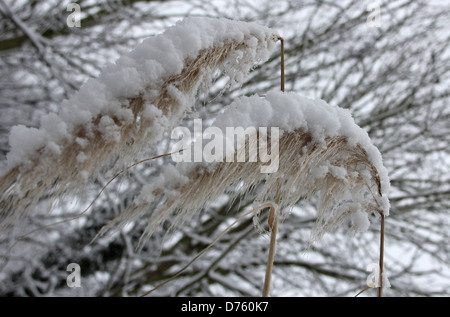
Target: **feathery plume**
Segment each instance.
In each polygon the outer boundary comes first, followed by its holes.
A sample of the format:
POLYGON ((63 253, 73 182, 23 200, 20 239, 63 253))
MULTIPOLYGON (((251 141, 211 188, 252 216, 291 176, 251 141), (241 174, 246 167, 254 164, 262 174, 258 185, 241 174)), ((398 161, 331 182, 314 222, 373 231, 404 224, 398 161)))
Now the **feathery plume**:
POLYGON ((168 165, 157 178, 143 188, 141 193, 130 207, 104 227, 99 234, 103 234, 110 229, 120 227, 135 219, 147 211, 152 210, 151 218, 141 241, 145 241, 165 220, 174 215, 173 226, 180 225, 198 211, 228 192, 233 200, 240 194, 254 194, 256 204, 262 204, 268 201, 274 201, 278 192, 279 208, 290 208, 300 200, 309 198, 316 193, 319 198, 319 214, 311 240, 317 240, 325 233, 330 231, 346 220, 351 219, 356 229, 366 230, 369 222, 368 216, 372 213, 388 216, 389 212, 389 201, 387 197, 389 189, 389 180, 379 152, 371 142, 366 132, 357 126, 347 110, 318 101, 305 98, 295 93, 269 92, 266 98, 255 96, 241 98, 229 106, 215 121, 217 127, 248 127, 253 125, 259 127, 279 127, 281 131, 278 136, 257 132, 257 137, 249 137, 245 144, 237 145, 236 157, 251 148, 258 148, 262 141, 278 148, 278 170, 272 174, 261 173, 261 162, 231 162, 195 163, 181 162, 175 165, 168 165))
POLYGON ((44 194, 57 198, 80 189, 99 172, 106 168, 116 171, 144 150, 156 145, 170 128, 176 125, 191 108, 199 91, 207 89, 217 71, 223 71, 229 78, 229 84, 241 81, 255 63, 265 61, 269 56, 277 40, 277 35, 268 28, 253 24, 222 19, 200 18, 187 18, 162 34, 146 40, 134 50, 103 70, 99 78, 90 80, 74 95, 63 103, 59 114, 44 115, 39 129, 20 126, 13 127, 10 136, 11 150, 7 157, 8 169, 0 178, 0 220, 2 226, 6 226, 16 219, 26 216, 44 194))

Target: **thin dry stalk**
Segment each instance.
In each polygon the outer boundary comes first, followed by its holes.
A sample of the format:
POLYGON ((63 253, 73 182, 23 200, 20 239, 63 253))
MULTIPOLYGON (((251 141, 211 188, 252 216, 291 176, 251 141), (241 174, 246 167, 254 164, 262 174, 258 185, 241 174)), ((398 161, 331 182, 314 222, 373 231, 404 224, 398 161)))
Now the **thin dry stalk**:
MULTIPOLYGON (((268 297, 270 292, 271 282, 272 273, 274 260, 276 247, 276 239, 278 228, 279 210, 271 206, 270 212, 269 219, 268 223, 271 230, 271 235, 269 247, 269 251, 266 270, 265 279, 264 283, 262 297, 268 297)), ((282 37, 278 37, 281 43, 281 53, 280 51, 281 59, 281 91, 284 92, 285 90, 285 72, 284 49, 284 40, 282 37)), ((277 197, 275 202, 278 206, 280 203, 280 192, 278 189, 277 193, 277 197)))
POLYGON ((262 295, 264 297, 268 297, 270 292, 272 273, 275 254, 276 246, 276 239, 278 227, 278 222, 279 214, 277 211, 275 217, 273 226, 271 230, 271 234, 267 264, 265 277, 262 295))
MULTIPOLYGON (((380 238, 379 259, 379 274, 378 278, 379 282, 376 286, 378 287, 377 294, 378 297, 383 297, 383 291, 384 283, 383 279, 384 261, 384 247, 385 225, 385 217, 383 213, 379 213, 380 217, 380 238)), ((357 297, 361 294, 373 287, 372 285, 368 285, 354 296, 357 297)))
POLYGON ((270 292, 272 275, 273 265, 275 256, 276 246, 276 240, 278 228, 279 216, 280 211, 278 206, 280 203, 280 191, 278 191, 277 197, 275 202, 275 206, 270 207, 269 226, 271 230, 271 235, 269 247, 269 251, 266 270, 265 278, 262 295, 264 297, 268 297, 270 292))
POLYGON ((378 297, 382 297, 383 295, 383 279, 384 259, 384 250, 385 220, 385 216, 381 212, 380 217, 381 215, 380 228, 380 246, 379 265, 380 269, 379 280, 378 297))
POLYGON ((281 37, 277 38, 280 40, 281 44, 281 65, 280 69, 281 73, 281 91, 285 92, 285 66, 284 47, 284 39, 281 37))

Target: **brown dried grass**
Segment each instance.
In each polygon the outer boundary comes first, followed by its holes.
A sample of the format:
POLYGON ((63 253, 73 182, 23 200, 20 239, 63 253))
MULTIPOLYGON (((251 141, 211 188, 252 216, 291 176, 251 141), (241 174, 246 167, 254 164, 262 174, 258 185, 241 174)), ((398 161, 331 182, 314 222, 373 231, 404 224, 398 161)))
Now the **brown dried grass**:
MULTIPOLYGON (((88 126, 80 125, 72 131, 73 138, 65 140, 63 144, 59 144, 61 150, 60 154, 52 153, 43 148, 39 149, 29 163, 15 167, 0 177, 0 225, 4 228, 13 222, 27 216, 39 200, 45 195, 55 203, 69 193, 77 194, 84 189, 87 182, 105 169, 116 171, 142 153, 150 146, 154 146, 161 138, 160 126, 162 122, 176 122, 182 119, 186 111, 189 111, 199 90, 209 86, 213 75, 216 70, 222 70, 223 66, 230 54, 237 50, 245 51, 247 47, 246 42, 253 36, 250 34, 241 42, 232 41, 212 48, 201 50, 195 59, 185 61, 185 66, 181 73, 174 75, 162 80, 160 87, 148 87, 136 96, 128 99, 121 106, 132 111, 134 119, 130 122, 124 121, 113 115, 105 114, 99 114, 88 126), (113 121, 118 132, 119 139, 112 139, 105 137, 100 126, 101 120, 107 116, 113 121), (161 111, 162 115, 149 117, 143 115, 146 105, 153 105, 161 111), (149 99, 146 91, 157 89, 157 96, 149 99), (192 102, 187 105, 176 96, 181 94, 192 102), (80 153, 87 155, 88 159, 81 163, 77 158, 80 153), (86 141, 86 145, 80 144, 79 139, 86 141)), ((273 37, 270 41, 277 41, 276 37, 273 37)))
MULTIPOLYGON (((317 193, 320 207, 312 240, 318 240, 323 234, 332 230, 348 218, 355 210, 350 209, 339 213, 334 212, 341 202, 345 194, 355 188, 364 188, 372 195, 372 199, 364 201, 362 208, 366 213, 382 213, 378 200, 381 196, 380 180, 377 171, 368 158, 364 149, 360 145, 354 146, 349 144, 346 137, 340 136, 327 138, 324 144, 315 144, 310 134, 299 130, 282 134, 279 141, 279 170, 268 177, 260 172, 261 162, 225 162, 217 163, 214 169, 205 165, 198 165, 187 175, 189 182, 183 185, 176 184, 171 188, 155 188, 152 195, 161 198, 156 205, 139 200, 114 219, 101 230, 100 235, 115 227, 121 227, 152 208, 152 216, 141 241, 148 239, 158 227, 174 213, 176 219, 172 221, 172 227, 181 225, 198 211, 227 192, 235 199, 239 194, 254 194, 256 204, 262 204, 279 199, 281 209, 293 207, 298 201, 310 198, 317 193), (311 172, 313 168, 325 164, 346 168, 347 173, 345 179, 337 178, 330 173, 321 178, 316 178, 311 172), (174 190, 179 192, 176 198, 164 197, 164 192, 174 190), (370 183, 358 172, 365 169, 371 174, 370 183), (280 197, 275 197, 278 192, 280 197)), ((248 142, 238 151, 244 151, 251 146, 248 142)), ((249 138, 249 140, 256 140, 259 138, 249 138)))

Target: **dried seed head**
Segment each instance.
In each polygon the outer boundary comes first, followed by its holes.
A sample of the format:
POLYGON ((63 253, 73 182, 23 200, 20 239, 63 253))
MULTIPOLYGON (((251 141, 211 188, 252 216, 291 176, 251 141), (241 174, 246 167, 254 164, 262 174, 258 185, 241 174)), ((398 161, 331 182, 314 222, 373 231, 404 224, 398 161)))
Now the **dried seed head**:
POLYGON ((277 39, 270 29, 253 24, 220 19, 189 18, 160 35, 145 41, 132 52, 118 60, 116 64, 107 67, 98 79, 88 81, 72 98, 64 103, 59 115, 52 114, 45 117, 39 130, 20 126, 12 130, 10 141, 12 148, 8 156, 9 170, 0 177, 0 223, 4 226, 26 215, 44 194, 48 194, 56 200, 66 193, 75 193, 84 187, 89 178, 94 178, 103 168, 117 170, 138 156, 143 150, 156 145, 170 128, 176 125, 192 107, 199 89, 205 89, 210 85, 212 77, 218 70, 226 72, 231 83, 241 80, 255 63, 267 59, 277 39), (196 34, 193 30, 202 31, 196 34))
MULTIPOLYGON (((317 240, 325 233, 331 231, 343 222, 353 217, 355 226, 366 229, 368 215, 372 213, 388 214, 389 206, 387 195, 389 185, 385 169, 380 164, 381 156, 374 146, 369 142, 367 134, 346 116, 340 116, 341 109, 328 108, 320 101, 316 109, 310 110, 321 114, 325 124, 334 124, 326 120, 328 115, 351 125, 339 127, 319 137, 313 127, 317 116, 309 114, 310 118, 306 125, 299 122, 291 123, 291 129, 283 129, 277 142, 279 155, 277 172, 269 174, 261 173, 261 162, 237 162, 195 163, 179 163, 175 166, 167 166, 159 177, 144 188, 141 194, 129 208, 103 228, 101 234, 114 227, 120 227, 151 209, 151 217, 142 241, 149 237, 167 218, 174 216, 171 222, 174 226, 181 225, 198 211, 217 199, 226 192, 234 200, 240 195, 251 195, 257 204, 276 200, 275 194, 280 192, 280 208, 291 208, 300 200, 309 198, 316 193, 319 199, 318 216, 312 239, 317 240), (341 135, 335 135, 335 131, 342 131, 341 135), (302 128, 293 128, 297 125, 302 128)), ((278 116, 278 102, 288 102, 295 108, 297 100, 307 102, 304 98, 292 93, 288 94, 279 93, 277 100, 271 92, 270 96, 273 116, 278 116)), ((265 99, 254 97, 242 99, 241 109, 232 105, 224 111, 247 113, 244 105, 252 104, 262 110, 265 99)), ((236 157, 250 148, 257 148, 258 137, 251 137, 234 153, 236 157)), ((223 118, 235 118, 235 116, 223 116, 223 118)))

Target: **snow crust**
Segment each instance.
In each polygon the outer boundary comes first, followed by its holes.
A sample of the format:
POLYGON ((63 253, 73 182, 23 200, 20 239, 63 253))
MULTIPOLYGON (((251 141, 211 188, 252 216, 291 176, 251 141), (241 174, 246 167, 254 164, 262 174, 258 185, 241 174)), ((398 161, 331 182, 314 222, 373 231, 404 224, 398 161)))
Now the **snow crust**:
MULTIPOLYGON (((390 204, 387 198, 390 188, 390 183, 387 171, 383 164, 382 156, 378 149, 373 145, 367 132, 356 124, 349 110, 332 105, 324 101, 307 98, 295 92, 269 91, 264 99, 257 95, 249 97, 242 97, 235 101, 222 113, 217 116, 213 125, 222 129, 241 126, 245 128, 253 126, 258 127, 280 127, 280 137, 283 132, 291 132, 298 129, 302 129, 306 132, 310 132, 313 137, 313 143, 324 144, 327 137, 344 136, 348 138, 348 143, 353 146, 360 145, 367 153, 369 161, 374 165, 379 174, 383 198, 383 209, 388 216, 390 204)), ((317 173, 317 177, 323 176, 329 172, 339 179, 345 177, 346 171, 343 167, 330 166, 321 166, 313 173, 317 173)))

